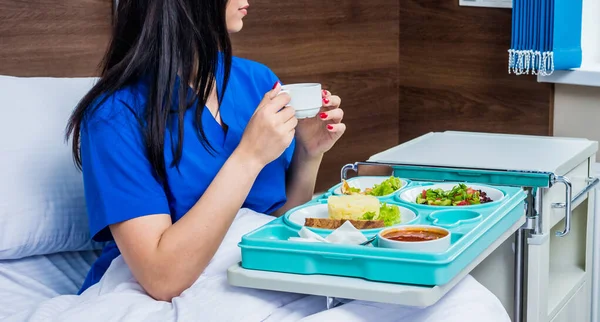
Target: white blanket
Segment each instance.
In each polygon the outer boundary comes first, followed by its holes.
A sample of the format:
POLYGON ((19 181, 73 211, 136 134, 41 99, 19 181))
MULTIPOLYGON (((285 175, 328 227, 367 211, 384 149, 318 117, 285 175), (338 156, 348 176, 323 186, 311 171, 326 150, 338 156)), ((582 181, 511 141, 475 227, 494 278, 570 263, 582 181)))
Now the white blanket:
POLYGON ((43 302, 35 307, 10 317, 4 321, 13 322, 29 321, 92 322, 123 321, 158 321, 162 322, 211 321, 285 322, 290 321, 352 321, 462 322, 475 321, 498 322, 510 322, 505 310, 495 296, 469 276, 436 304, 428 308, 414 308, 360 301, 353 301, 327 311, 325 298, 321 297, 232 287, 227 282, 226 269, 240 260, 240 252, 237 244, 244 234, 268 222, 273 218, 243 209, 238 215, 218 251, 205 271, 191 287, 170 303, 155 301, 147 295, 136 281, 121 256, 115 259, 100 282, 87 290, 80 296, 70 295, 60 296, 43 302))

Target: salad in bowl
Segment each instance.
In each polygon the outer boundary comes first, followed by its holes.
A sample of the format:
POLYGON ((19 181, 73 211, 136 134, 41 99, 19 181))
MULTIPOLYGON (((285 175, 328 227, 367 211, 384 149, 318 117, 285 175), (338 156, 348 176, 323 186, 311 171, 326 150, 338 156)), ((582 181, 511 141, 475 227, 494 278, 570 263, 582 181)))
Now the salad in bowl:
POLYGON ((393 176, 390 177, 359 177, 355 178, 350 182, 343 179, 341 186, 337 189, 335 189, 335 194, 340 195, 366 195, 378 197, 381 197, 389 195, 397 191, 407 184, 401 179, 393 176))
POLYGON ((478 185, 469 185, 462 183, 443 183, 426 186, 415 187, 404 191, 399 195, 399 199, 405 202, 427 206, 451 207, 462 206, 473 206, 482 205, 498 201, 504 198, 504 193, 497 189, 488 186, 478 185))

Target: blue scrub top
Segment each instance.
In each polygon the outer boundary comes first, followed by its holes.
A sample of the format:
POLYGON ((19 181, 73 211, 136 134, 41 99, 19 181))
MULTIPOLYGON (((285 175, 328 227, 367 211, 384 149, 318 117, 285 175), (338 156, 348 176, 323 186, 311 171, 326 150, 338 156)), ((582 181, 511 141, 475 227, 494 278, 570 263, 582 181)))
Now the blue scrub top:
MULTIPOLYGON (((181 218, 200 198, 220 169, 238 145, 247 124, 265 93, 271 89, 278 79, 266 66, 252 61, 233 57, 229 83, 220 107, 221 118, 228 128, 225 132, 205 106, 202 116, 202 125, 208 140, 215 151, 208 151, 200 141, 193 124, 196 105, 185 114, 184 145, 179 168, 169 167, 172 161, 171 137, 168 132, 165 137, 164 157, 167 168, 167 190, 156 180, 145 150, 140 124, 138 118, 143 115, 148 87, 143 81, 120 90, 108 98, 97 110, 83 121, 81 135, 81 154, 83 166, 83 175, 90 230, 94 240, 109 242, 87 275, 80 293, 99 281, 112 261, 120 254, 109 230, 109 225, 151 214, 169 214, 174 222, 181 218)), ((286 201, 285 179, 294 149, 293 143, 281 157, 266 166, 259 174, 242 207, 248 208, 261 213, 270 213, 281 207, 286 201)), ((217 83, 221 84, 221 76, 217 74, 217 83)))

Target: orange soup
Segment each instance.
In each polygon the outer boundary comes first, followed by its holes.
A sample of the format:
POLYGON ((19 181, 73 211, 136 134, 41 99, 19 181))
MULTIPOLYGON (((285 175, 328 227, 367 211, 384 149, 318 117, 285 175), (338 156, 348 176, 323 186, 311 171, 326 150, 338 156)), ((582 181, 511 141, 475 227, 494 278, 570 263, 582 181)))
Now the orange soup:
POLYGON ((383 236, 384 238, 396 241, 407 242, 422 242, 434 240, 442 238, 448 235, 445 231, 436 229, 418 228, 411 229, 410 227, 405 229, 400 229, 387 232, 383 236))

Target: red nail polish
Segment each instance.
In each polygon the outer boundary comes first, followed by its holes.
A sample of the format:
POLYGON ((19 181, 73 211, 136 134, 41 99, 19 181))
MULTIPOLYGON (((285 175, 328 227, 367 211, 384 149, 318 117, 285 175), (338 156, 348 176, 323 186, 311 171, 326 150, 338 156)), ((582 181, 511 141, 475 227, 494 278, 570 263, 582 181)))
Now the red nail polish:
POLYGON ((321 119, 325 119, 329 116, 325 113, 321 113, 320 116, 321 119))
POLYGON ((322 90, 322 95, 325 96, 327 95, 327 91, 326 90, 322 90))
POLYGON ((333 126, 329 124, 328 126, 327 124, 327 129, 329 130, 333 130, 333 126))
POLYGON ((274 85, 272 89, 275 89, 279 83, 279 81, 277 81, 274 85))
POLYGON ((330 102, 328 98, 323 98, 323 102, 326 104, 328 104, 330 102))

